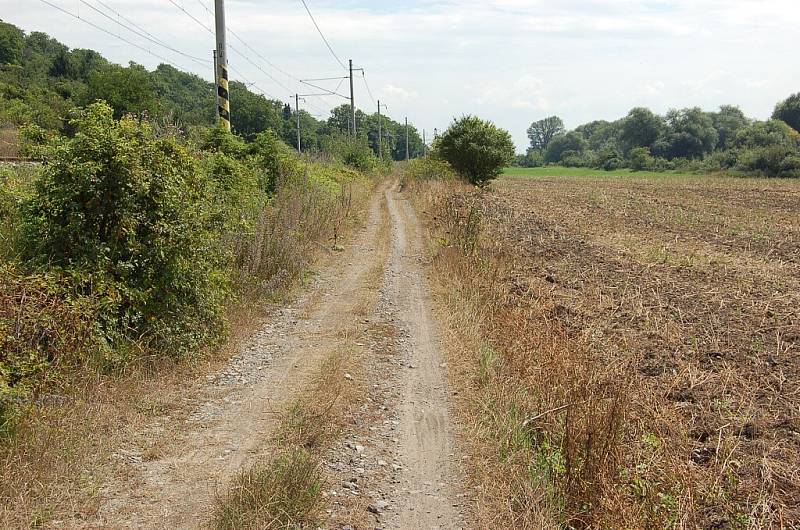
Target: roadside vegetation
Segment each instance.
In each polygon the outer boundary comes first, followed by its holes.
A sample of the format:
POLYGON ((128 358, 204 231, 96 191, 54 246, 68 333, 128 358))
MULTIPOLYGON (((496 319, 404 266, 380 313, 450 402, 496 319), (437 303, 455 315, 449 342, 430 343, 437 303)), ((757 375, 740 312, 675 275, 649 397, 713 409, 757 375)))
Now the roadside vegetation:
POLYGON ((797 425, 797 362, 800 334, 798 253, 800 190, 796 181, 631 173, 613 177, 565 171, 554 177, 550 168, 537 179, 507 176, 478 191, 456 179, 413 178, 439 171, 436 153, 412 166, 405 184, 430 226, 437 301, 447 322, 450 377, 460 397, 459 408, 469 434, 465 442, 474 486, 480 488, 472 523, 479 528, 783 528, 800 518, 796 501, 800 455, 797 425))
MULTIPOLYGON (((125 67, 111 63, 94 50, 70 49, 42 32, 26 33, 21 29, 0 20, 0 156, 18 156, 14 138, 20 126, 33 124, 46 134, 69 133, 68 112, 73 107, 82 107, 101 99, 112 105, 117 120, 126 114, 147 115, 157 126, 175 126, 191 138, 202 137, 202 129, 215 124, 215 88, 206 80, 163 63, 151 72, 134 62, 125 67)), ((286 102, 269 99, 253 92, 242 82, 231 80, 230 92, 236 103, 232 118, 233 131, 247 141, 253 141, 262 131, 271 130, 288 145, 296 146, 296 114, 286 102)), ((330 142, 339 141, 349 133, 350 105, 341 105, 333 110, 327 119, 319 120, 306 110, 300 110, 302 152, 320 153, 330 151, 330 142)), ((382 119, 383 147, 382 159, 404 160, 406 151, 405 126, 383 115, 382 119)), ((360 142, 366 144, 374 154, 378 151, 378 115, 357 110, 356 121, 360 142)), ((409 131, 409 152, 413 158, 423 153, 422 137, 412 124, 409 131)))
MULTIPOLYGON (((213 127, 197 128, 189 134, 176 126, 130 114, 119 115, 114 107, 102 101, 71 109, 63 131, 47 131, 35 125, 22 126, 21 148, 41 162, 0 166, 0 468, 2 472, 0 521, 11 526, 43 523, 64 510, 91 513, 103 479, 103 465, 123 421, 127 429, 166 406, 156 397, 189 376, 243 334, 269 301, 280 299, 304 274, 321 249, 337 248, 358 219, 371 184, 387 167, 363 140, 329 136, 324 151, 301 157, 274 130, 265 129, 249 140, 213 127)), ((269 472, 299 473, 305 459, 300 449, 275 460, 269 472)))
POLYGON ((721 173, 769 177, 800 177, 800 94, 796 94, 777 104, 770 121, 750 120, 737 106, 725 105, 715 112, 707 112, 699 108, 673 109, 662 117, 645 108, 634 108, 623 118, 611 122, 602 120, 594 121, 567 131, 562 120, 555 116, 533 122, 527 131, 531 144, 525 155, 516 156, 515 165, 523 167, 558 166, 600 169, 612 172, 627 168, 635 171, 721 173))

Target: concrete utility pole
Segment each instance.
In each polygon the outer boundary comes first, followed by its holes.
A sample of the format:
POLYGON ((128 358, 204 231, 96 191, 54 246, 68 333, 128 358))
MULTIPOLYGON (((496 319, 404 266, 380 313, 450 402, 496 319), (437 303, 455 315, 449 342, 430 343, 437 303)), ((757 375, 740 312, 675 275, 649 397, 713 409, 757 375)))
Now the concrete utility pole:
POLYGON ((406 116, 405 120, 405 124, 406 140, 405 144, 406 152, 406 161, 408 162, 410 158, 409 155, 409 132, 408 119, 406 116))
POLYGON ((215 48, 213 51, 213 64, 214 72, 213 77, 215 98, 216 104, 216 109, 219 109, 219 104, 220 102, 218 90, 218 72, 217 51, 215 48))
POLYGON ((228 69, 226 43, 226 31, 224 7, 224 0, 215 0, 216 51, 217 61, 217 72, 216 72, 218 103, 217 107, 220 125, 228 131, 231 131, 230 99, 229 94, 228 69))
POLYGON ((380 100, 377 101, 378 107, 378 155, 381 160, 382 158, 382 152, 383 154, 382 145, 382 122, 381 107, 388 108, 385 104, 383 106, 380 101, 380 100))
POLYGON ((352 122, 352 126, 351 130, 354 137, 356 136, 356 111, 354 101, 354 94, 353 71, 353 62, 351 58, 349 61, 349 69, 350 91, 351 115, 352 122))
POLYGON ((426 136, 426 132, 423 128, 423 156, 426 157, 427 157, 427 151, 426 136))
POLYGON ((300 125, 299 102, 299 94, 295 94, 295 110, 296 114, 297 134, 297 149, 299 154, 301 154, 301 129, 300 125))

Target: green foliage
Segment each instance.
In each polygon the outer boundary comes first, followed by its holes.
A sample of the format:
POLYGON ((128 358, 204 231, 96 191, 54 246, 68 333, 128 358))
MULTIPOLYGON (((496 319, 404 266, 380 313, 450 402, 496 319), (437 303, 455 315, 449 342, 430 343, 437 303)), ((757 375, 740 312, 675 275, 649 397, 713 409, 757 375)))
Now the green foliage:
POLYGON ((643 147, 639 147, 631 150, 629 154, 630 162, 629 166, 632 170, 637 171, 649 170, 653 169, 656 160, 651 156, 649 148, 643 147))
POLYGON ((792 95, 788 98, 777 105, 772 116, 773 119, 783 121, 796 131, 800 131, 800 93, 792 95))
POLYGON ((113 107, 114 117, 118 119, 129 113, 140 115, 144 113, 150 116, 156 115, 157 104, 154 94, 154 86, 147 71, 141 66, 132 63, 127 69, 116 65, 110 65, 94 71, 90 74, 86 99, 87 103, 103 100, 113 107))
POLYGON ((666 136, 654 144, 653 151, 670 159, 675 158, 683 158, 696 159, 712 152, 716 146, 719 138, 711 117, 699 108, 672 110, 667 113, 666 120, 669 132, 666 136))
POLYGON ((553 139, 565 133, 565 129, 563 121, 558 116, 552 116, 541 120, 533 122, 527 130, 527 134, 530 141, 530 148, 542 152, 546 150, 553 139))
MULTIPOLYGON (((554 138, 550 143, 544 155, 545 162, 550 163, 557 163, 562 162, 565 158, 570 157, 574 160, 582 155, 586 148, 586 141, 578 132, 572 131, 564 135, 554 138)), ((574 164, 577 165, 584 165, 582 164, 574 164)))
POLYGON ((22 52, 24 45, 24 33, 13 25, 0 21, 0 64, 20 64, 22 57, 22 52))
POLYGON ((254 164, 258 171, 258 181, 260 189, 270 194, 274 194, 281 179, 289 179, 298 177, 302 170, 297 156, 293 150, 281 140, 274 131, 268 130, 259 134, 253 143, 248 146, 248 151, 254 164))
POLYGON ((416 159, 410 161, 405 169, 405 177, 412 180, 422 181, 439 180, 452 180, 457 178, 457 174, 448 162, 435 155, 416 159))
POLYGON ((356 138, 338 134, 326 138, 323 142, 323 146, 324 150, 334 156, 337 160, 354 169, 367 173, 375 171, 378 166, 378 159, 363 138, 356 138))
POLYGON ((442 158, 448 162, 459 173, 463 175, 472 183, 478 185, 483 185, 501 174, 504 167, 510 163, 514 156, 514 144, 508 132, 495 126, 492 122, 482 120, 473 116, 465 116, 453 122, 447 130, 435 143, 436 150, 442 158))
POLYGON ((185 354, 218 340, 222 331, 221 304, 227 291, 225 278, 217 266, 219 258, 209 227, 208 210, 203 207, 208 187, 189 152, 170 137, 156 138, 148 123, 126 118, 115 122, 111 107, 104 103, 96 103, 76 115, 71 122, 78 132, 73 139, 53 141, 47 156, 47 163, 36 185, 36 194, 25 206, 26 254, 32 261, 69 271, 79 279, 79 291, 104 299, 98 322, 105 340, 117 344, 124 339, 142 342, 176 354, 185 354))
POLYGON ((638 147, 648 147, 652 146, 663 132, 665 127, 663 119, 645 108, 638 107, 631 110, 627 116, 622 122, 620 127, 619 138, 621 145, 625 151, 638 147))
POLYGON ((267 100, 264 96, 250 92, 245 85, 239 82, 233 81, 230 86, 232 104, 231 115, 232 127, 234 131, 248 141, 253 140, 260 132, 271 129, 279 134, 283 132, 283 127, 291 127, 291 122, 286 123, 282 115, 283 105, 280 101, 267 100))
MULTIPOLYGON (((613 122, 595 121, 579 126, 572 132, 555 137, 544 154, 544 162, 568 167, 587 166, 614 172, 626 167, 638 170, 704 172, 730 171, 763 176, 793 177, 797 175, 796 162, 800 154, 800 134, 784 121, 776 119, 765 122, 754 122, 748 119, 737 106, 722 105, 717 112, 705 112, 698 108, 671 110, 663 118, 644 108, 635 108, 623 119, 613 122)), ((800 98, 799 94, 778 105, 783 117, 792 122, 791 110, 800 98)), ((520 166, 536 166, 524 157, 519 157, 515 163, 520 166)))
POLYGON ((98 350, 92 327, 95 309, 89 299, 69 297, 69 284, 56 275, 43 273, 25 274, 9 263, 0 263, 0 434, 9 429, 16 413, 42 382, 42 374, 55 365, 61 368, 78 365, 98 350))
POLYGON ((750 121, 738 107, 729 105, 723 105, 718 112, 710 115, 719 138, 717 145, 719 149, 723 150, 731 148, 739 130, 749 125, 750 121))

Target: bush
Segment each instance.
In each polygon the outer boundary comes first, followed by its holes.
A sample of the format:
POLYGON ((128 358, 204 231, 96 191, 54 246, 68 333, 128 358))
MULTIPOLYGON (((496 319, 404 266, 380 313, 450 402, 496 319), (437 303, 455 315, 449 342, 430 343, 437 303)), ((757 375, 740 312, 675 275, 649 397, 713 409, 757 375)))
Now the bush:
POLYGON ((736 170, 752 173, 768 177, 800 177, 800 157, 797 150, 785 145, 774 145, 766 147, 758 147, 742 150, 739 155, 736 170))
POLYGON ((0 433, 8 429, 14 413, 44 381, 41 375, 53 366, 78 365, 95 351, 99 351, 93 333, 94 309, 88 299, 71 299, 67 296, 69 282, 47 274, 25 274, 9 264, 0 264, 0 433))
POLYGON ((270 194, 274 194, 281 181, 296 178, 302 174, 303 170, 301 161, 295 151, 282 141, 274 131, 268 130, 259 134, 252 144, 248 145, 248 152, 258 172, 258 181, 261 189, 270 194))
POLYGON ((376 170, 379 165, 379 160, 367 143, 365 139, 341 135, 335 135, 325 139, 323 143, 323 150, 329 153, 337 160, 352 168, 365 173, 370 173, 376 170))
POLYGON ((442 180, 451 180, 457 178, 457 175, 449 163, 435 156, 428 156, 428 157, 411 160, 406 167, 405 174, 408 178, 419 181, 442 180))
POLYGON ((437 141, 435 146, 441 157, 445 160, 459 173, 465 176, 471 183, 481 186, 500 175, 504 167, 510 163, 514 156, 515 150, 510 134, 506 131, 497 127, 492 123, 473 116, 464 116, 452 124, 437 141))
POLYGON ((649 170, 653 169, 655 159, 651 156, 649 148, 645 147, 639 147, 631 150, 629 154, 630 163, 629 166, 632 170, 637 171, 649 170))
POLYGON ((177 354, 186 354, 218 340, 223 332, 221 304, 227 292, 226 277, 218 267, 219 253, 209 226, 208 187, 192 156, 171 137, 156 138, 148 124, 127 117, 115 122, 111 107, 100 101, 75 114, 70 124, 78 130, 74 138, 51 142, 34 195, 23 208, 26 256, 33 262, 63 270, 75 278, 80 293, 101 298, 98 325, 103 340, 121 345, 129 339, 177 354))

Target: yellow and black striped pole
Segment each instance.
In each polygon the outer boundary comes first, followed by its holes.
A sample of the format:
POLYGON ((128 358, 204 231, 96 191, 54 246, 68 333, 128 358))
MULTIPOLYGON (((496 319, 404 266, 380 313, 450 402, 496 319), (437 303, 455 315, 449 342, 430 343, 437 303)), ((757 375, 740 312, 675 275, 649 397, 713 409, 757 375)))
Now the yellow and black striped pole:
POLYGON ((229 92, 229 82, 226 45, 226 34, 224 4, 224 0, 215 0, 215 21, 216 25, 217 57, 216 86, 217 84, 217 112, 219 120, 219 124, 229 132, 231 128, 230 99, 229 92))

